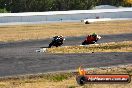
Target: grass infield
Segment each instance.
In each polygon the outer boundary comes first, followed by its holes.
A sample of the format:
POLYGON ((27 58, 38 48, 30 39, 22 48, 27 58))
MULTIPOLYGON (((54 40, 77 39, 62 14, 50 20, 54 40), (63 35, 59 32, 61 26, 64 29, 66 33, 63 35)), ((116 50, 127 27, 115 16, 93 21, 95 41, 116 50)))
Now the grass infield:
POLYGON ((47 53, 87 53, 102 52, 132 52, 132 41, 125 41, 121 42, 113 42, 109 43, 95 44, 83 46, 73 46, 59 47, 55 48, 57 47, 49 48, 47 49, 47 53))
POLYGON ((132 21, 115 21, 111 22, 100 22, 88 24, 80 23, 82 22, 74 23, 58 23, 44 24, 28 25, 22 25, 4 26, 0 26, 0 42, 6 42, 21 41, 30 40, 43 39, 55 36, 55 35, 72 36, 82 36, 90 34, 94 32, 95 32, 100 35, 101 34, 117 34, 128 33, 132 33, 132 21))

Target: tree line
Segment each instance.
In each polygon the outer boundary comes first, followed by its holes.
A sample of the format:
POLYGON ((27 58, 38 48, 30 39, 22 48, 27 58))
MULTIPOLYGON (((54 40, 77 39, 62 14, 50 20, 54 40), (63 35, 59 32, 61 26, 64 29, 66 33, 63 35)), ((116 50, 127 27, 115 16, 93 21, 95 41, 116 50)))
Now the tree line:
POLYGON ((92 8, 98 5, 109 5, 118 6, 116 7, 120 6, 124 6, 131 7, 132 5, 132 0, 0 0, 0 12, 10 12, 14 13, 21 12, 35 12, 50 11, 59 11, 74 10, 87 10, 92 8))

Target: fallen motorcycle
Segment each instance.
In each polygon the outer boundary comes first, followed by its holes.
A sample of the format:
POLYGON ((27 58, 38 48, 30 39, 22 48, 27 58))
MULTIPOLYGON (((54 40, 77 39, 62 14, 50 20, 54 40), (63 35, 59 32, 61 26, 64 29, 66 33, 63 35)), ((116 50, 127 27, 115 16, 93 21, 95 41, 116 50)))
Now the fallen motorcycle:
POLYGON ((101 36, 97 35, 95 38, 95 36, 93 37, 92 35, 88 35, 86 39, 82 42, 82 46, 83 45, 95 44, 100 38, 101 40, 101 36))

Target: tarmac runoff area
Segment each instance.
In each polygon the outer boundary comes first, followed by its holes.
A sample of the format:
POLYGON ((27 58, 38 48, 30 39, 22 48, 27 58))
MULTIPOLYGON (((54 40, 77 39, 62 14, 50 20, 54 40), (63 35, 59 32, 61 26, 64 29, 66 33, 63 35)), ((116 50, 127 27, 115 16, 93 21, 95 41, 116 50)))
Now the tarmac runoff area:
MULTIPOLYGON (((110 66, 123 65, 131 64, 132 62, 132 58, 131 60, 132 54, 132 52, 119 52, 101 53, 92 53, 74 54, 51 54, 34 52, 38 49, 41 49, 41 47, 47 47, 49 43, 50 43, 52 39, 46 39, 44 40, 25 41, 9 43, 0 43, 0 77, 9 76, 21 75, 28 74, 33 74, 51 72, 58 71, 62 71, 67 70, 76 69, 81 65, 82 65, 86 68, 87 67, 91 68, 98 67, 110 66)), ((126 41, 132 41, 132 34, 131 33, 129 34, 108 35, 101 35, 102 39, 97 43, 115 42, 126 41)), ((83 40, 84 40, 86 36, 81 36, 83 37, 70 37, 66 38, 66 40, 63 46, 76 45, 80 45, 83 40)))

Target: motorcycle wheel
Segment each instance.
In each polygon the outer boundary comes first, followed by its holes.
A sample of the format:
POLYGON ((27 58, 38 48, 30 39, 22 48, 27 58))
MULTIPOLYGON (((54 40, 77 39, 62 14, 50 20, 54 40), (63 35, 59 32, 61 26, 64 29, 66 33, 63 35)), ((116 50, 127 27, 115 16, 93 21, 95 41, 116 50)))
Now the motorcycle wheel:
POLYGON ((51 42, 48 47, 49 48, 51 48, 53 46, 53 42, 51 42))
POLYGON ((87 44, 85 40, 83 43, 82 41, 82 45, 86 45, 87 44))
POLYGON ((64 43, 60 42, 54 46, 58 47, 62 45, 64 43))

